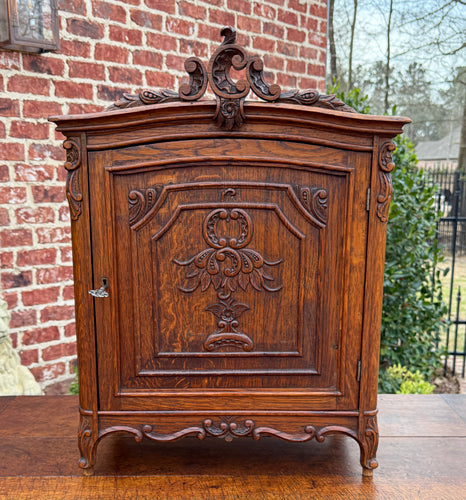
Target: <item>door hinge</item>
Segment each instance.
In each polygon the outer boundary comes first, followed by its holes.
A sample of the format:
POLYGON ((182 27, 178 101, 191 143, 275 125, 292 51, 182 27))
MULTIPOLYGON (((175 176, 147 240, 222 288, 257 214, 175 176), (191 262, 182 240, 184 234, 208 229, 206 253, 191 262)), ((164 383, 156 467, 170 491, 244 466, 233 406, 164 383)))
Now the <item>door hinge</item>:
POLYGON ((370 211, 371 193, 371 189, 372 188, 368 187, 366 193, 366 211, 370 211))
POLYGON ((356 378, 357 382, 360 382, 361 378, 361 360, 358 360, 357 363, 357 369, 356 378))

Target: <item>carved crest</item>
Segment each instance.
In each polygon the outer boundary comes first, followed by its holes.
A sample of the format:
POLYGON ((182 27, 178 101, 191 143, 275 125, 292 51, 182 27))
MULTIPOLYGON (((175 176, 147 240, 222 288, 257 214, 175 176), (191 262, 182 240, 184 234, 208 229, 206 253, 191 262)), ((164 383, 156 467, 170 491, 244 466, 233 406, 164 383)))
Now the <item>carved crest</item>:
POLYGON ((68 139, 64 141, 63 145, 66 151, 66 159, 65 168, 67 171, 66 190, 66 194, 69 204, 71 219, 75 221, 79 219, 82 210, 81 206, 83 200, 83 196, 81 188, 80 174, 81 158, 80 148, 75 139, 68 139))
POLYGON ((263 61, 257 56, 249 56, 243 47, 236 43, 236 32, 234 28, 228 26, 220 30, 224 40, 211 57, 206 71, 203 61, 196 57, 191 57, 185 61, 185 69, 189 76, 189 83, 181 85, 179 92, 167 89, 145 90, 136 95, 126 94, 107 109, 111 110, 174 101, 192 101, 200 99, 205 93, 208 83, 217 100, 216 110, 213 117, 218 125, 229 130, 242 125, 245 119, 244 100, 251 90, 255 95, 269 102, 284 102, 308 106, 312 106, 354 113, 355 111, 333 95, 322 95, 315 89, 299 90, 295 89, 283 92, 279 85, 267 83, 264 77, 263 68, 263 61), (230 72, 232 68, 237 71, 245 70, 246 79, 233 80, 230 72))
POLYGON ((392 185, 391 174, 395 166, 392 160, 392 153, 396 147, 392 142, 386 142, 381 148, 379 152, 379 184, 380 182, 379 192, 377 196, 377 206, 376 213, 381 222, 386 223, 388 220, 389 207, 392 196, 393 189, 392 185))

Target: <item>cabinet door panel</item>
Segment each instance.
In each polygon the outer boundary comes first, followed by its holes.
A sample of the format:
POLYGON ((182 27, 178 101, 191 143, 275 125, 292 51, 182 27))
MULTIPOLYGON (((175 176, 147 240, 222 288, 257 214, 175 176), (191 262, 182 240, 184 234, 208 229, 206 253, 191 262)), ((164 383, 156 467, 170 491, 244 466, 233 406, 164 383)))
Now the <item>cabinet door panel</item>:
POLYGON ((111 375, 113 385, 101 389, 101 399, 105 407, 115 398, 135 397, 184 388, 191 390, 300 390, 332 399, 343 394, 342 382, 346 366, 342 344, 342 331, 346 324, 344 291, 347 287, 349 262, 348 255, 354 171, 351 167, 334 169, 268 165, 262 162, 248 164, 231 162, 211 164, 206 160, 205 164, 149 168, 106 170, 104 182, 109 193, 104 205, 114 223, 111 229, 95 228, 95 237, 110 247, 110 292, 114 289, 116 296, 104 307, 111 308, 112 325, 103 326, 97 339, 102 379, 111 375))

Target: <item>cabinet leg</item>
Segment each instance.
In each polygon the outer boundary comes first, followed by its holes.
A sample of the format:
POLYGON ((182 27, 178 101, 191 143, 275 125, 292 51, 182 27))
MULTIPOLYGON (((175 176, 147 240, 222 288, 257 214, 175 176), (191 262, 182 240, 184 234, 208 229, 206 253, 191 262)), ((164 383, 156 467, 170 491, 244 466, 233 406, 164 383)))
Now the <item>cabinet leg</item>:
POLYGON ((372 476, 373 470, 378 467, 378 463, 376 459, 376 453, 378 445, 379 436, 377 422, 377 415, 365 417, 364 422, 365 424, 363 429, 359 433, 359 441, 361 454, 360 457, 360 462, 363 469, 363 476, 372 476))
POLYGON ((81 456, 78 463, 83 470, 85 475, 93 475, 94 472, 93 467, 95 463, 95 458, 97 443, 97 438, 93 435, 92 428, 92 415, 86 415, 80 414, 80 423, 78 433, 78 444, 81 456))

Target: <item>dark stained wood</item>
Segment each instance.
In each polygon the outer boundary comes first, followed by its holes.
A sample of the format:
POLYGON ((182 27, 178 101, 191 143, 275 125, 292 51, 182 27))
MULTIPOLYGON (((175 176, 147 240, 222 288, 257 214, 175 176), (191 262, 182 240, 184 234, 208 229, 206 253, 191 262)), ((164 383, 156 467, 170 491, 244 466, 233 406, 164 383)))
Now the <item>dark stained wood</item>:
POLYGON ((443 396, 400 396, 383 395, 378 398, 381 412, 379 458, 382 465, 373 478, 361 478, 357 458, 359 449, 353 440, 341 435, 328 436, 323 443, 312 442, 295 444, 273 439, 263 439, 245 446, 244 440, 237 439, 230 443, 216 439, 207 439, 202 442, 188 438, 175 443, 157 443, 147 440, 139 444, 123 434, 113 434, 101 442, 94 477, 82 477, 75 464, 78 457, 75 435, 78 420, 78 397, 18 397, 10 399, 7 410, 0 414, 0 457, 0 499, 22 499, 43 498, 60 499, 155 498, 167 499, 294 498, 381 498, 463 499, 466 483, 466 444, 463 427, 458 424, 456 409, 465 405, 466 395, 453 395, 448 397, 449 404, 445 404, 443 396), (446 434, 441 430, 456 428, 459 434, 446 434), (412 436, 405 429, 413 429, 412 436))
POLYGON ((222 30, 223 41, 206 68, 197 57, 185 63, 191 82, 176 91, 145 91, 136 96, 126 95, 105 113, 51 118, 66 137, 67 196, 71 211, 76 293, 80 385, 79 466, 91 472, 96 460, 97 445, 117 432, 129 434, 137 441, 172 442, 184 437, 233 439, 256 440, 271 436, 292 443, 321 442, 338 432, 358 442, 363 473, 370 474, 377 465, 377 377, 386 223, 391 191, 392 139, 409 119, 359 115, 332 96, 321 96, 316 90, 286 91, 265 82, 262 62, 237 45, 233 28, 222 30), (199 101, 209 82, 217 101, 199 101), (230 69, 245 70, 246 80, 235 82, 230 76, 230 69), (249 89, 268 102, 245 102, 249 89))

